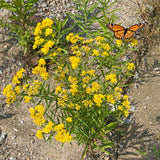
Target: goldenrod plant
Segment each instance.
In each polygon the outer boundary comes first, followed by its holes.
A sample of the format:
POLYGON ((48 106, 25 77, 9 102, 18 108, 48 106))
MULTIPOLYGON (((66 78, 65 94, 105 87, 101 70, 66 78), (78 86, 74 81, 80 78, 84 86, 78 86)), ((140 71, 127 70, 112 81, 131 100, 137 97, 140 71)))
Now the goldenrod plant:
MULTIPOLYGON (((137 44, 137 41, 133 39, 128 41, 120 40, 116 40, 107 30, 107 26, 103 37, 101 33, 92 37, 91 33, 84 36, 77 33, 68 33, 65 37, 65 44, 61 34, 64 34, 63 30, 59 30, 59 25, 52 20, 47 18, 37 24, 34 31, 35 40, 33 45, 33 49, 39 49, 42 55, 38 62, 37 66, 32 69, 32 75, 26 79, 25 73, 26 75, 25 69, 21 68, 13 78, 12 83, 8 85, 4 88, 3 93, 6 97, 6 103, 10 105, 15 102, 20 104, 21 101, 32 104, 29 110, 31 117, 35 124, 39 126, 36 136, 41 139, 49 140, 51 142, 53 137, 58 141, 63 143, 75 141, 86 147, 81 159, 83 159, 89 147, 93 150, 100 150, 109 154, 109 153, 106 149, 114 146, 114 143, 109 140, 108 134, 116 128, 119 123, 122 123, 123 118, 127 117, 129 113, 130 103, 127 95, 122 95, 122 89, 125 85, 126 79, 133 75, 134 65, 130 60, 123 60, 122 56, 135 45, 137 44), (45 58, 50 58, 52 68, 47 72, 45 58)), ((60 22, 62 27, 67 22, 60 22)))

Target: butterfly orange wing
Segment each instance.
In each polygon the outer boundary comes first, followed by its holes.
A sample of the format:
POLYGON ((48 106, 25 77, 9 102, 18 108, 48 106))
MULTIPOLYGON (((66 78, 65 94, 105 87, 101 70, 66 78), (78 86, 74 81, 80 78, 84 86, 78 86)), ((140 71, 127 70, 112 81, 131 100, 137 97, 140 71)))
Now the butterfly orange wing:
POLYGON ((124 39, 128 39, 132 37, 136 31, 143 27, 145 25, 143 24, 137 24, 135 25, 134 25, 128 28, 124 36, 124 39))
POLYGON ((128 39, 132 37, 136 31, 144 26, 144 24, 138 24, 134 25, 129 28, 128 29, 122 26, 114 24, 107 24, 107 28, 108 27, 114 32, 114 36, 118 39, 128 39))
POLYGON ((107 27, 111 29, 114 33, 114 35, 117 39, 121 39, 124 38, 125 28, 122 26, 115 24, 107 24, 107 27))

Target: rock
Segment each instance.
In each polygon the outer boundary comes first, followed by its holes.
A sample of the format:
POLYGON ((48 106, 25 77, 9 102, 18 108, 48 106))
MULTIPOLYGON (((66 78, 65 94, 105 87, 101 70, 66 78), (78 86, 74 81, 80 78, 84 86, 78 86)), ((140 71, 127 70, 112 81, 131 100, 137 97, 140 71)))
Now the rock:
POLYGON ((7 137, 7 133, 2 132, 1 136, 0 137, 0 145, 3 145, 7 137))

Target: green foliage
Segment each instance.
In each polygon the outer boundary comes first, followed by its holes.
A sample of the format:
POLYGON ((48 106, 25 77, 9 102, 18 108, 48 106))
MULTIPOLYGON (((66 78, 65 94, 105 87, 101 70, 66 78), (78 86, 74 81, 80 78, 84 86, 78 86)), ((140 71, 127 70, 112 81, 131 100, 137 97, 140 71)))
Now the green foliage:
POLYGON ((23 48, 25 54, 26 53, 32 44, 33 40, 31 43, 31 24, 30 18, 34 15, 36 8, 33 7, 33 4, 39 1, 37 0, 28 0, 25 2, 22 0, 11 0, 11 3, 8 3, 3 0, 1 0, 0 3, 0 9, 6 9, 13 12, 13 13, 9 18, 11 21, 11 23, 4 22, 3 23, 1 19, 0 23, 1 27, 7 27, 11 30, 10 31, 11 36, 15 36, 15 37, 19 42, 19 46, 20 44, 23 48))
MULTIPOLYGON (((126 79, 131 76, 135 65, 128 60, 122 60, 122 55, 127 51, 133 48, 129 47, 130 42, 125 42, 118 40, 115 44, 113 37, 107 31, 106 23, 115 21, 114 11, 108 11, 111 5, 110 0, 106 1, 99 0, 89 8, 88 6, 89 0, 83 0, 79 2, 74 1, 77 5, 76 9, 82 13, 82 15, 69 14, 76 23, 70 28, 65 28, 68 18, 63 21, 45 19, 35 27, 34 33, 35 39, 34 43, 32 47, 40 52, 42 58, 38 61, 38 65, 32 69, 33 78, 26 79, 26 83, 21 84, 19 80, 23 78, 25 70, 22 69, 14 76, 11 84, 5 87, 3 94, 7 97, 6 102, 9 104, 16 102, 24 101, 25 103, 32 102, 34 107, 30 108, 31 117, 38 126, 41 126, 42 129, 37 131, 37 138, 51 140, 53 136, 58 141, 64 143, 73 140, 77 141, 80 145, 85 145, 85 149, 82 160, 89 147, 93 150, 100 150, 109 154, 106 149, 113 147, 114 143, 109 140, 109 133, 113 131, 122 120, 123 118, 128 116, 128 110, 130 106, 127 95, 122 95, 122 88, 125 84, 126 79), (80 32, 75 34, 68 32, 76 25, 80 27, 80 32), (43 59, 50 59, 50 64, 52 64, 52 68, 49 73, 46 69, 46 61, 43 59), (100 28, 97 32, 92 30, 92 25, 96 22, 100 23, 100 28), (79 35, 85 35, 83 37, 79 35)), ((23 20, 24 15, 19 14, 24 10, 23 14, 27 15, 27 11, 32 9, 31 0, 28 5, 20 1, 15 0, 12 6, 7 7, 19 15, 19 19, 14 15, 10 18, 18 23, 12 23, 12 30, 19 28, 18 35, 20 39, 20 44, 26 47, 30 38, 30 32, 26 30, 27 26, 26 22, 34 12, 23 20), (19 8, 16 6, 22 6, 19 8)), ((4 3, 3 7, 7 4, 4 3)))

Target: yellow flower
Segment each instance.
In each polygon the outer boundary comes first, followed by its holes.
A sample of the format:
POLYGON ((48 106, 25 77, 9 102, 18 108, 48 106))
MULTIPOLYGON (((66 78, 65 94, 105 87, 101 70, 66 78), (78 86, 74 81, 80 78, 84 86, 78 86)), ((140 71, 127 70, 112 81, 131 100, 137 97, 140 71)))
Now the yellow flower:
POLYGON ((62 49, 61 48, 57 48, 57 50, 59 53, 62 49))
POLYGON ((41 29, 45 28, 46 27, 51 27, 53 23, 53 20, 52 20, 48 18, 47 18, 43 20, 41 24, 41 29))
POLYGON ((95 76, 95 70, 88 70, 87 73, 92 76, 95 76))
POLYGON ((88 46, 84 46, 83 44, 82 48, 87 54, 89 52, 91 48, 88 46))
POLYGON ((100 45, 103 49, 107 50, 107 53, 110 49, 110 47, 108 43, 104 44, 106 43, 101 43, 100 45))
POLYGON ((124 111, 124 116, 127 117, 128 117, 129 113, 128 110, 124 110, 123 113, 124 111))
POLYGON ((128 70, 132 70, 135 69, 134 63, 127 63, 126 66, 128 70))
POLYGON ((41 34, 42 32, 41 27, 41 23, 37 23, 37 25, 34 31, 34 35, 37 36, 41 34))
POLYGON ((43 139, 43 135, 41 130, 38 130, 36 134, 36 137, 40 138, 38 139, 43 139))
POLYGON ((87 76, 82 79, 83 83, 88 83, 91 78, 88 76, 87 76))
POLYGON ((65 101, 60 98, 58 98, 58 104, 62 106, 63 107, 65 107, 66 104, 65 101))
POLYGON ((44 53, 45 56, 48 52, 49 48, 47 47, 43 47, 42 49, 41 47, 41 52, 44 53))
POLYGON ((116 41, 118 46, 121 46, 122 44, 122 40, 121 39, 117 39, 116 41))
POLYGON ((92 37, 91 39, 89 39, 83 40, 83 44, 90 43, 90 45, 93 41, 92 37))
POLYGON ((61 90, 61 85, 60 85, 56 87, 56 94, 58 94, 62 89, 61 90))
POLYGON ((105 40, 104 39, 104 37, 98 36, 94 39, 98 42, 105 40))
POLYGON ((54 137, 57 141, 61 141, 62 143, 71 142, 72 137, 69 133, 68 131, 67 133, 65 129, 60 130, 62 131, 58 131, 57 135, 54 137))
POLYGON ((92 89, 89 87, 86 88, 86 93, 89 94, 91 94, 92 93, 92 89))
POLYGON ((110 80, 112 84, 113 83, 116 83, 117 79, 116 78, 116 74, 112 74, 105 76, 106 81, 107 80, 110 80))
POLYGON ((80 63, 80 58, 73 56, 69 58, 71 59, 70 60, 72 68, 75 69, 77 68, 79 63, 80 63))
POLYGON ((19 84, 20 82, 17 76, 17 75, 13 77, 12 82, 14 84, 19 84))
POLYGON ((76 95, 74 94, 78 92, 78 85, 74 84, 70 85, 71 88, 70 91, 72 94, 72 95, 76 95))
POLYGON ((104 51, 105 52, 102 52, 101 56, 109 56, 108 52, 104 51))
POLYGON ((38 64, 38 66, 45 66, 46 63, 44 59, 40 58, 42 59, 39 59, 38 64))
POLYGON ((66 120, 68 122, 72 122, 72 117, 67 117, 66 120))
POLYGON ((3 91, 3 95, 5 95, 5 97, 10 90, 11 92, 12 86, 11 84, 10 84, 6 86, 3 91))
POLYGON ((115 98, 114 100, 113 95, 107 95, 107 102, 113 104, 115 103, 115 98))
POLYGON ((85 107, 89 107, 87 106, 91 107, 93 104, 94 103, 90 100, 84 100, 83 103, 85 106, 85 107))
POLYGON ((7 96, 6 102, 8 105, 12 103, 16 100, 16 93, 15 92, 11 90, 12 91, 7 92, 6 96, 7 96))
POLYGON ((71 36, 70 38, 70 42, 73 44, 77 42, 78 40, 77 36, 71 36))
POLYGON ((94 97, 93 100, 96 104, 96 105, 100 107, 102 102, 103 102, 102 99, 105 99, 105 96, 101 94, 98 94, 93 96, 94 97))
POLYGON ((55 51, 54 53, 51 53, 50 56, 54 57, 58 55, 55 51))
POLYGON ((81 76, 85 76, 87 72, 86 71, 82 71, 81 74, 81 76))
POLYGON ((77 57, 81 56, 81 52, 79 51, 73 51, 73 54, 79 56, 77 57))
POLYGON ((31 117, 32 118, 34 119, 34 123, 35 123, 39 126, 41 126, 44 122, 45 124, 45 120, 43 116, 44 112, 44 106, 40 105, 37 105, 34 110, 34 108, 30 108, 29 113, 30 111, 31 117))
POLYGON ((53 128, 54 130, 55 131, 59 131, 63 129, 64 129, 64 124, 62 123, 57 125, 53 128))
POLYGON ((70 34, 66 36, 66 40, 68 40, 69 41, 71 37, 71 36, 75 35, 72 33, 68 33, 70 34))
POLYGON ((24 100, 25 98, 24 102, 27 103, 32 99, 32 97, 26 96, 24 96, 24 100))
POLYGON ((46 125, 44 129, 43 127, 43 132, 45 133, 49 133, 53 128, 54 123, 51 121, 49 121, 47 125, 46 125))
POLYGON ((81 107, 79 106, 81 105, 75 104, 75 108, 76 110, 80 110, 81 107))
POLYGON ((75 104, 70 103, 68 106, 68 108, 73 109, 74 105, 75 104))
POLYGON ((14 91, 18 94, 20 94, 21 91, 20 86, 16 86, 14 89, 14 91))
POLYGON ((69 76, 68 81, 70 81, 72 83, 77 84, 78 82, 76 77, 73 77, 69 76))
POLYGON ((93 82, 92 85, 92 94, 94 92, 98 92, 99 88, 100 90, 100 86, 97 82, 93 82))
POLYGON ((94 49, 93 52, 92 56, 99 56, 99 51, 94 49))
POLYGON ((51 28, 47 28, 45 32, 45 36, 47 36, 51 34, 52 34, 53 30, 51 28))
POLYGON ((131 41, 131 43, 132 47, 133 47, 138 44, 138 41, 136 39, 132 38, 131 41))
POLYGON ((72 46, 71 49, 71 51, 76 50, 80 49, 79 48, 77 44, 76 46, 72 46))

